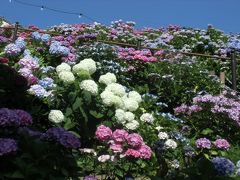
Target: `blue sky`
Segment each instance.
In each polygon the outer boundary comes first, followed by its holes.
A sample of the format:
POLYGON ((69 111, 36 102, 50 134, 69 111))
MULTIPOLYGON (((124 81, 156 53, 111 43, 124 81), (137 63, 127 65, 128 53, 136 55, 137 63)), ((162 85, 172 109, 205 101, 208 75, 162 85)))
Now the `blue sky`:
MULTIPOLYGON (((68 11, 81 12, 105 24, 109 25, 111 21, 121 19, 125 21, 135 21, 138 28, 145 27, 159 27, 166 26, 169 24, 175 24, 189 27, 206 28, 208 24, 212 24, 216 27, 226 32, 240 32, 240 0, 84 0, 22 0, 20 1, 43 5, 54 8, 68 11)), ((46 10, 41 11, 40 8, 28 7, 15 2, 9 3, 9 0, 1 0, 0 12, 0 16, 4 16, 12 22, 18 21, 23 25, 30 25, 34 24, 42 28, 44 28, 61 23, 69 23, 67 24, 86 22, 91 22, 84 18, 79 19, 78 16, 70 15, 60 14, 46 10)))

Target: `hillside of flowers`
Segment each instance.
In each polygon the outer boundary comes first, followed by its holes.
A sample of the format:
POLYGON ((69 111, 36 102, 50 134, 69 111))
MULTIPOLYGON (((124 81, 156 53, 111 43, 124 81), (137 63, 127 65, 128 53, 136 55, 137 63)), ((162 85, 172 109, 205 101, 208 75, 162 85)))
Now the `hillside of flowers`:
MULTIPOLYGON (((231 89, 231 61, 184 55, 178 52, 186 52, 199 53, 224 57, 230 57, 233 51, 239 59, 238 53, 240 49, 240 36, 225 33, 209 25, 207 30, 188 28, 172 25, 165 28, 155 29, 151 28, 137 29, 134 22, 124 22, 120 20, 114 22, 109 26, 96 23, 90 24, 62 24, 43 30, 35 26, 29 26, 30 31, 18 31, 16 41, 12 30, 5 28, 11 26, 5 22, 1 22, 0 39, 0 179, 82 179, 87 180, 106 179, 110 180, 121 179, 131 180, 136 179, 237 179, 240 175, 240 98, 238 92, 231 89), (139 49, 122 45, 113 45, 101 42, 105 40, 136 45, 139 40, 144 48, 139 49), (226 84, 222 83, 219 78, 220 71, 226 73, 226 84), (158 48, 158 50, 152 50, 147 48, 158 48)), ((238 66, 237 73, 240 78, 240 70, 238 66)), ((236 88, 240 91, 240 83, 236 88)))

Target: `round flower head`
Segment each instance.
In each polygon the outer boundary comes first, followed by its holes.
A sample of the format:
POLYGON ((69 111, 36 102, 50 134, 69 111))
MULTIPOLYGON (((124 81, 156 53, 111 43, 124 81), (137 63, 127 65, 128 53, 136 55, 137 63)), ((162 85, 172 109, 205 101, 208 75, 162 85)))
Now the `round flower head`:
POLYGON ((45 43, 49 42, 51 37, 49 34, 44 34, 41 36, 41 40, 45 43))
POLYGON ((141 146, 143 143, 143 139, 139 134, 135 133, 131 134, 130 133, 127 137, 127 141, 129 145, 133 148, 137 148, 141 147, 141 146))
POLYGON ((61 71, 63 72, 60 72, 58 76, 60 79, 61 80, 65 83, 68 84, 73 83, 75 80, 75 78, 72 72, 65 71, 61 71))
POLYGON ((141 95, 137 92, 135 91, 131 91, 128 93, 128 97, 132 99, 133 99, 139 103, 142 101, 141 95))
POLYGON ((168 134, 165 132, 159 132, 158 136, 160 140, 164 140, 169 138, 168 134))
POLYGON ((125 89, 125 87, 120 84, 116 83, 112 83, 108 85, 105 90, 108 91, 112 92, 114 95, 121 97, 125 95, 126 94, 125 89))
POLYGON ((15 112, 18 116, 20 120, 20 124, 23 126, 27 126, 32 124, 32 116, 27 112, 23 110, 18 109, 13 111, 15 111, 15 112))
POLYGON ((235 169, 235 165, 228 159, 223 157, 216 157, 212 159, 212 162, 214 166, 215 170, 217 174, 217 175, 222 176, 227 176, 232 175, 235 169))
POLYGON ((17 151, 17 144, 15 140, 14 139, 6 138, 0 138, 0 156, 7 155, 14 153, 17 151))
POLYGON ((7 56, 17 56, 21 53, 21 49, 16 45, 12 43, 10 44, 9 44, 5 47, 4 51, 7 56))
POLYGON ((87 71, 91 76, 94 72, 95 74, 96 68, 96 62, 94 60, 90 59, 85 59, 81 61, 79 61, 81 62, 73 66, 73 71, 74 73, 80 75, 78 74, 82 71, 87 71))
POLYGON ((153 123, 154 119, 153 115, 149 113, 145 113, 141 115, 143 116, 140 117, 140 120, 144 122, 153 123))
POLYGON ((132 122, 134 120, 135 116, 132 112, 125 112, 124 119, 129 122, 132 122))
POLYGON ((196 143, 197 148, 206 149, 210 149, 211 147, 211 141, 206 138, 199 138, 198 140, 197 138, 195 145, 196 143))
POLYGON ((143 159, 150 159, 151 157, 152 152, 150 147, 144 144, 143 144, 138 151, 140 152, 140 157, 143 159))
POLYGON ((98 85, 94 82, 96 81, 90 80, 83 80, 80 84, 80 88, 92 94, 93 95, 97 95, 98 93, 98 85))
POLYGON ((20 37, 19 36, 15 42, 15 46, 16 44, 21 50, 22 51, 25 49, 26 45, 26 44, 23 38, 20 37))
POLYGON ((113 133, 112 135, 113 139, 116 143, 123 143, 126 139, 128 135, 128 132, 126 130, 122 129, 116 129, 113 133))
POLYGON ((164 146, 165 144, 166 149, 176 149, 177 148, 177 144, 174 140, 170 139, 169 139, 165 142, 164 146))
POLYGON ((125 117, 125 113, 124 110, 120 109, 117 109, 115 112, 115 117, 119 123, 125 123, 126 121, 125 117))
POLYGON ((112 136, 112 130, 110 128, 103 125, 99 125, 101 126, 98 126, 96 131, 95 134, 97 139, 101 141, 105 141, 109 140, 112 136))
POLYGON ((30 94, 36 95, 36 96, 41 98, 46 97, 50 94, 41 86, 36 84, 37 85, 32 85, 28 91, 30 94))
POLYGON ((128 149, 125 153, 124 155, 127 157, 138 158, 142 157, 141 156, 141 154, 138 150, 132 149, 128 149))
POLYGON ((127 110, 132 111, 130 112, 135 111, 137 110, 139 106, 137 102, 138 101, 134 101, 136 100, 130 98, 126 98, 125 100, 124 98, 124 109, 127 110))
POLYGON ((112 73, 108 73, 104 75, 101 75, 101 77, 100 75, 99 82, 103 84, 108 85, 112 83, 116 83, 117 80, 115 75, 112 73))
POLYGON ((130 130, 136 130, 139 126, 139 125, 138 121, 134 120, 125 124, 125 127, 130 130))
POLYGON ((33 39, 38 40, 42 39, 41 38, 41 34, 38 32, 33 32, 31 35, 33 39))
POLYGON ((214 144, 215 144, 216 147, 220 149, 228 150, 230 147, 230 145, 228 141, 224 139, 217 139, 214 144))
POLYGON ((54 87, 54 83, 53 85, 54 80, 51 78, 47 77, 42 79, 37 83, 40 85, 45 88, 49 88, 54 87))
POLYGON ((59 110, 51 110, 48 116, 49 121, 50 121, 54 123, 60 123, 64 121, 64 117, 63 113, 59 110))
POLYGON ((0 127, 6 127, 15 126, 19 126, 20 124, 20 119, 18 115, 17 115, 15 111, 7 108, 0 108, 0 127))
POLYGON ((69 71, 70 72, 71 71, 71 67, 66 63, 62 63, 56 67, 57 74, 58 73, 65 71, 69 71))

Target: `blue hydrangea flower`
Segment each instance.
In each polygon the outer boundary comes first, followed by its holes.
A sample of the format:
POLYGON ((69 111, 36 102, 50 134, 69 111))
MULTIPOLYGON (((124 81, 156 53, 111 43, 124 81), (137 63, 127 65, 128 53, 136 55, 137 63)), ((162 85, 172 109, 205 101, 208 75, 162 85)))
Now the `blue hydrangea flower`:
POLYGON ((50 45, 49 52, 51 54, 61 56, 67 56, 70 52, 69 48, 62 46, 60 42, 55 41, 50 45))
POLYGON ((24 48, 25 50, 26 44, 23 38, 19 37, 18 38, 15 42, 15 43, 23 52, 24 48))
POLYGON ((228 43, 228 45, 227 43, 228 48, 238 50, 240 50, 240 40, 235 38, 231 38, 228 43))
POLYGON ((49 94, 41 85, 35 84, 37 85, 32 85, 29 90, 28 90, 30 94, 36 95, 36 96, 41 98, 49 96, 49 94))
POLYGON ((55 81, 51 78, 47 77, 43 79, 41 79, 38 83, 38 84, 45 88, 50 88, 54 86, 53 82, 55 81))
POLYGON ((235 170, 235 166, 233 162, 226 158, 222 157, 216 157, 212 159, 212 162, 216 171, 217 175, 222 176, 228 176, 232 174, 233 174, 234 170, 235 170))
POLYGON ((44 34, 41 36, 41 40, 46 43, 50 41, 51 36, 48 34, 44 34))
POLYGON ((38 32, 33 32, 31 35, 33 39, 37 40, 41 40, 41 34, 38 32))
POLYGON ((23 53, 24 57, 27 56, 31 56, 31 53, 29 49, 25 49, 23 53))
POLYGON ((41 68, 42 72, 42 73, 46 73, 50 71, 54 71, 56 69, 54 67, 50 66, 45 66, 47 67, 43 67, 41 68))

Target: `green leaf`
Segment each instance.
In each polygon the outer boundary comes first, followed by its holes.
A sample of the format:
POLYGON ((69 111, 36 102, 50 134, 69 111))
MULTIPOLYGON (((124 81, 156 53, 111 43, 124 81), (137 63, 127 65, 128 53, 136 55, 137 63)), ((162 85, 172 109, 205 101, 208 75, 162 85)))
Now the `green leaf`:
POLYGON ((75 127, 75 123, 72 122, 70 118, 67 118, 65 124, 64 125, 64 129, 68 130, 74 127, 75 127))
POLYGON ((68 116, 72 114, 73 112, 71 108, 69 107, 66 109, 65 116, 68 116))
POLYGON ((217 151, 211 151, 211 154, 214 155, 218 155, 217 151))
POLYGON ((206 135, 213 133, 213 130, 212 130, 208 128, 204 129, 201 133, 201 134, 206 135))
POLYGON ((72 106, 73 111, 77 110, 79 107, 80 109, 80 107, 82 103, 81 99, 78 97, 77 97, 73 105, 72 106))
POLYGON ((104 115, 100 113, 99 113, 96 111, 90 110, 90 114, 96 118, 98 119, 103 117, 104 115))

